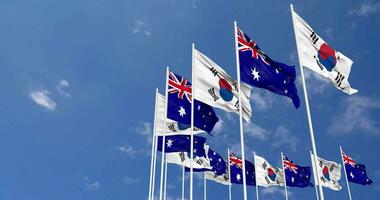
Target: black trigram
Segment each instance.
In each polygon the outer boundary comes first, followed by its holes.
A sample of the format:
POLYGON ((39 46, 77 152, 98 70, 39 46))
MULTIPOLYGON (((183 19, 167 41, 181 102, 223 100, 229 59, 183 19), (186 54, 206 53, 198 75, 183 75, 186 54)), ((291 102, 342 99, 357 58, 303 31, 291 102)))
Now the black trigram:
POLYGON ((236 101, 235 105, 234 105, 237 110, 239 111, 239 101, 236 101))
POLYGON ((220 98, 215 94, 215 89, 214 88, 210 88, 208 91, 210 95, 211 95, 214 100, 215 101, 216 101, 220 98))
POLYGON ((175 126, 173 122, 172 125, 171 123, 168 127, 170 131, 174 132, 178 131, 175 129, 175 126))
POLYGON ((202 165, 203 164, 203 160, 199 159, 196 161, 197 164, 202 165))
POLYGON ((316 32, 312 32, 310 36, 314 44, 316 44, 316 43, 319 39, 319 37, 314 33, 316 32))
POLYGON ((210 70, 214 75, 215 77, 218 73, 218 72, 214 67, 211 67, 210 70))
POLYGON ((345 76, 338 72, 338 73, 335 79, 337 86, 340 87, 341 85, 341 84, 345 78, 345 76))
POLYGON ((184 152, 180 152, 179 155, 182 163, 183 162, 186 160, 185 157, 185 153, 184 152))
POLYGON ((267 167, 267 163, 265 161, 262 165, 263 169, 266 169, 267 167))

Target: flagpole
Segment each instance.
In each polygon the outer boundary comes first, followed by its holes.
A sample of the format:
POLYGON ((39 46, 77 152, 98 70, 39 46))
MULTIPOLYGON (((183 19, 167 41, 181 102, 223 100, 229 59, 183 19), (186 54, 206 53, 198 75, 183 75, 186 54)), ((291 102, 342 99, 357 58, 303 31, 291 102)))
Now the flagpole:
MULTIPOLYGON (((305 80, 302 63, 303 63, 301 58, 298 44, 297 39, 295 26, 294 19, 294 13, 293 6, 294 5, 290 4, 292 19, 296 44, 299 62, 299 64, 301 75, 305 102, 309 129, 312 146, 314 163, 316 169, 317 161, 317 153, 312 123, 311 115, 309 105, 308 95, 307 92, 305 80)), ((321 200, 324 200, 323 190, 318 177, 317 181, 318 183, 319 195, 321 200)), ((317 169, 316 173, 319 178, 319 173, 317 169)))
MULTIPOLYGON (((256 185, 255 183, 256 187, 256 200, 259 200, 259 192, 258 191, 259 187, 258 189, 257 179, 257 175, 255 174, 255 179, 256 185)), ((256 169, 256 165, 255 161, 256 157, 255 150, 254 153, 254 162, 255 172, 258 171, 256 169)))
MULTIPOLYGON (((318 185, 317 187, 318 183, 317 185, 315 170, 314 165, 312 165, 313 174, 314 186, 316 195, 316 199, 319 200, 318 189, 317 190, 318 185)), ((312 153, 310 149, 309 153, 310 155, 310 159, 313 160, 312 153)))
POLYGON ((166 195, 167 197, 166 193, 167 189, 167 163, 168 165, 167 160, 167 155, 165 155, 165 169, 164 184, 164 190, 163 199, 166 200, 166 195))
POLYGON ((243 186, 243 190, 244 200, 247 200, 247 189, 246 184, 245 159, 244 140, 243 128, 242 115, 241 93, 240 72, 240 65, 238 49, 237 36, 237 23, 238 22, 234 21, 234 27, 235 43, 236 63, 237 73, 238 89, 239 109, 239 117, 240 133, 242 162, 242 166, 243 186))
POLYGON ((184 200, 184 191, 185 177, 185 166, 182 166, 182 200, 184 200))
POLYGON ((155 161, 154 157, 155 157, 154 155, 156 151, 155 150, 155 143, 156 131, 156 127, 157 109, 157 104, 158 88, 156 88, 155 97, 155 103, 154 120, 153 125, 152 142, 151 159, 150 176, 149 191, 149 195, 148 199, 152 200, 152 190, 154 190, 153 181, 153 176, 155 176, 155 174, 153 170, 153 166, 155 161))
POLYGON ((228 188, 229 186, 229 200, 232 200, 232 191, 230 190, 232 190, 231 186, 232 188, 231 181, 231 177, 230 162, 230 151, 228 147, 228 153, 227 151, 228 155, 227 157, 228 159, 228 169, 229 183, 228 188))
MULTIPOLYGON (((190 200, 193 200, 193 164, 192 166, 193 157, 194 149, 193 151, 194 129, 194 90, 195 88, 193 84, 192 88, 191 97, 191 134, 190 139, 191 137, 190 152, 190 191, 190 200)), ((196 44, 192 43, 192 83, 194 83, 195 72, 194 63, 194 53, 195 45, 196 44)))
POLYGON ((284 182, 285 194, 286 200, 288 200, 287 183, 286 185, 286 174, 284 166, 284 156, 282 151, 281 153, 282 168, 283 169, 284 177, 284 182))
POLYGON ((208 199, 207 198, 207 188, 206 184, 207 184, 206 176, 206 172, 202 173, 204 174, 204 200, 208 199))
POLYGON ((344 172, 346 180, 347 187, 349 196, 349 199, 352 200, 352 198, 349 184, 347 175, 346 168, 344 163, 343 152, 342 148, 340 145, 340 150, 342 162, 344 170, 344 172))
POLYGON ((165 81, 166 79, 165 86, 165 104, 164 119, 163 126, 164 124, 163 131, 162 142, 161 167, 160 186, 160 191, 159 200, 162 200, 163 186, 164 172, 165 152, 165 146, 166 120, 167 113, 168 97, 168 91, 167 93, 168 87, 168 82, 169 70, 169 66, 167 66, 166 69, 166 76, 165 81))

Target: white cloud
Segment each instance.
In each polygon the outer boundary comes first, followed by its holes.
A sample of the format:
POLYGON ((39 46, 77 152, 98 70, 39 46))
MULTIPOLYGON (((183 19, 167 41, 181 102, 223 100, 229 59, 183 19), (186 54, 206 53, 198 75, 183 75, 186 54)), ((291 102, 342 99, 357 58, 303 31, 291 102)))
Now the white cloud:
POLYGON ((251 101, 253 101, 253 112, 256 110, 266 110, 272 107, 274 100, 274 96, 267 91, 260 91, 256 90, 252 92, 251 97, 251 101))
POLYGON ((135 156, 137 153, 137 152, 133 147, 133 146, 126 144, 122 146, 116 146, 115 149, 116 149, 121 153, 126 154, 132 158, 135 158, 135 156))
POLYGON ((367 133, 375 135, 380 135, 380 130, 379 128, 380 122, 373 119, 370 114, 372 111, 380 109, 380 101, 372 99, 368 97, 359 96, 351 96, 342 101, 341 107, 333 118, 332 123, 328 128, 328 132, 334 134, 346 134, 351 132, 355 130, 359 131, 363 133, 367 133))
POLYGON ((332 28, 328 28, 324 30, 325 33, 330 40, 333 40, 334 38, 333 34, 332 33, 332 28))
POLYGON ((86 189, 89 191, 95 191, 99 189, 100 187, 100 183, 98 181, 92 182, 90 180, 87 176, 84 176, 83 179, 85 183, 86 189))
POLYGON ((149 37, 153 34, 152 33, 149 27, 146 22, 140 19, 138 19, 137 21, 136 19, 132 32, 134 34, 142 34, 148 37, 149 37))
POLYGON ((57 105, 56 104, 53 100, 49 97, 50 93, 48 90, 44 89, 39 89, 37 90, 31 91, 29 95, 32 100, 37 104, 51 111, 53 111, 55 110, 57 105))
POLYGON ((265 140, 267 139, 271 132, 251 122, 249 123, 244 123, 244 133, 256 139, 265 140))
MULTIPOLYGON (((260 189, 262 195, 267 196, 272 196, 278 194, 285 195, 285 191, 284 187, 262 187, 261 191, 260 189)), ((292 192, 288 190, 288 197, 291 197, 292 196, 292 192)))
POLYGON ((152 142, 153 128, 151 123, 142 121, 141 123, 140 121, 136 128, 135 126, 135 131, 139 134, 140 134, 145 137, 148 142, 148 144, 151 144, 152 142))
POLYGON ((359 9, 354 9, 350 11, 349 12, 350 15, 365 16, 369 16, 369 15, 378 13, 380 10, 380 3, 372 3, 372 1, 365 1, 364 3, 363 1, 359 9))
POLYGON ((215 125, 213 129, 213 133, 215 133, 215 136, 222 132, 223 128, 224 121, 222 120, 224 119, 219 119, 219 120, 215 125))
POLYGON ((277 148, 285 147, 288 148, 290 147, 291 150, 295 152, 297 150, 297 146, 299 141, 294 135, 293 136, 289 130, 282 126, 278 126, 276 130, 274 135, 274 139, 272 142, 272 147, 277 148))
POLYGON ((139 180, 131 177, 124 177, 123 179, 123 183, 126 185, 132 185, 136 184, 140 182, 139 180))
MULTIPOLYGON (((333 87, 329 80, 318 74, 306 68, 304 68, 305 81, 308 89, 309 90, 314 94, 323 94, 328 86, 332 86, 333 87)), ((302 87, 302 82, 301 78, 299 80, 302 87)))
POLYGON ((70 87, 70 85, 68 81, 63 79, 59 81, 59 83, 56 87, 57 90, 60 94, 65 96, 66 97, 70 97, 72 96, 68 93, 64 91, 64 89, 70 87))

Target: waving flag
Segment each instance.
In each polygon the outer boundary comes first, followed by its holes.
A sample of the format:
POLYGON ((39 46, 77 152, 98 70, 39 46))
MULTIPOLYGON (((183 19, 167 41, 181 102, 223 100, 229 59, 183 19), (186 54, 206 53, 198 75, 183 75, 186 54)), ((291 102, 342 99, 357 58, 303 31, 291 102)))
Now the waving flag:
MULTIPOLYGON (((183 124, 191 125, 191 83, 182 77, 171 72, 169 72, 168 91, 168 107, 167 116, 168 118, 183 124)), ((194 126, 207 132, 210 133, 215 125, 219 120, 216 115, 212 107, 195 99, 194 100, 194 126)))
MULTIPOLYGON (((180 152, 186 152, 190 153, 190 147, 191 143, 190 140, 190 136, 186 135, 168 135, 170 136, 165 136, 165 153, 180 152)), ((199 136, 194 136, 194 146, 193 144, 194 154, 195 152, 197 156, 206 157, 206 155, 204 147, 206 139, 206 138, 199 136)), ((158 151, 162 151, 162 142, 163 138, 162 136, 158 136, 157 143, 157 149, 158 151)))
MULTIPOLYGON (((242 159, 238 157, 231 153, 229 156, 230 174, 231 180, 230 182, 234 184, 243 184, 242 169, 242 159)), ((245 161, 246 180, 246 184, 249 185, 254 186, 256 185, 255 174, 255 169, 254 165, 250 162, 246 160, 245 161)))
MULTIPOLYGON (((211 106, 223 109, 230 112, 234 112, 239 113, 239 103, 237 82, 230 77, 224 70, 209 58, 194 48, 194 66, 196 73, 193 84, 196 89, 194 92, 194 98, 211 106)), ((248 85, 242 84, 241 87, 242 90, 241 93, 242 109, 243 117, 248 122, 252 114, 250 102, 251 89, 248 85)))
MULTIPOLYGON (((320 179, 320 181, 321 185, 330 189, 337 191, 341 190, 343 188, 339 185, 339 181, 341 177, 341 165, 335 162, 326 160, 319 157, 317 157, 317 169, 313 169, 314 178, 315 177, 320 179), (318 170, 319 177, 316 175, 318 170)), ((316 166, 314 164, 313 154, 311 154, 312 166, 316 166)))
MULTIPOLYGON (((162 95, 158 93, 157 97, 156 122, 155 124, 156 128, 156 135, 161 137, 164 133, 164 122, 166 119, 166 130, 165 128, 166 135, 177 135, 181 134, 185 135, 189 135, 191 134, 190 127, 189 125, 180 123, 176 121, 168 119, 165 115, 165 97, 162 95)), ((198 128, 194 127, 194 134, 205 132, 198 128)))
POLYGON ((262 186, 266 187, 271 186, 284 186, 284 177, 283 170, 279 168, 275 167, 270 164, 262 157, 256 155, 254 156, 255 164, 256 178, 257 184, 258 186, 262 186))
POLYGON ((283 158, 284 170, 286 181, 286 185, 289 187, 303 187, 312 186, 314 185, 310 182, 311 178, 311 167, 304 167, 297 165, 291 160, 284 156, 283 158))
POLYGON ((306 23, 296 12, 292 11, 294 29, 298 46, 298 50, 300 58, 300 64, 310 69, 328 79, 335 85, 335 87, 348 94, 353 94, 357 92, 357 90, 350 87, 348 80, 353 62, 353 61, 338 51, 335 50, 329 45, 306 23))
POLYGON ((353 159, 343 152, 343 156, 344 163, 347 175, 348 181, 351 182, 363 185, 369 185, 373 183, 373 181, 369 178, 368 177, 366 173, 366 169, 365 165, 361 164, 357 164, 353 159))
POLYGON ((237 34, 240 68, 241 80, 253 86, 266 89, 274 93, 285 96, 291 98, 294 105, 297 109, 300 105, 300 100, 297 93, 297 89, 295 84, 296 76, 295 67, 284 64, 273 60, 267 56, 251 38, 238 28, 237 29, 237 34))

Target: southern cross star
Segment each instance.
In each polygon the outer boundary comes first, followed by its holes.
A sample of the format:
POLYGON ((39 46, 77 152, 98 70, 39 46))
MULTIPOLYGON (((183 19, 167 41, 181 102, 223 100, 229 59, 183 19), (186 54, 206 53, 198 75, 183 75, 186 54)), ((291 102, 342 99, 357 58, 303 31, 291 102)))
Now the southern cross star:
POLYGON ((259 76, 259 71, 256 71, 256 68, 250 70, 253 71, 251 73, 253 76, 253 80, 257 79, 255 80, 259 81, 260 75, 259 76))
POLYGON ((171 148, 172 144, 173 144, 173 140, 169 139, 167 142, 167 147, 170 148, 171 148))
POLYGON ((180 110, 178 110, 180 116, 182 117, 187 114, 186 113, 186 111, 185 110, 181 105, 180 110))

